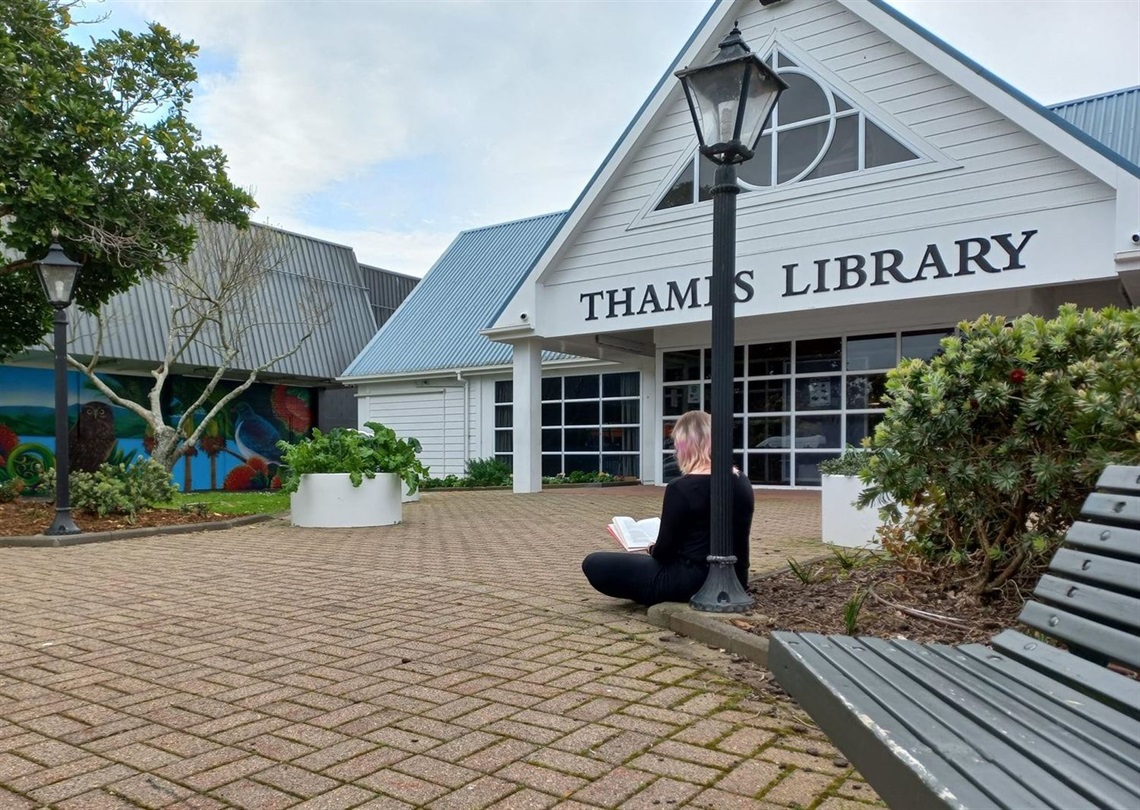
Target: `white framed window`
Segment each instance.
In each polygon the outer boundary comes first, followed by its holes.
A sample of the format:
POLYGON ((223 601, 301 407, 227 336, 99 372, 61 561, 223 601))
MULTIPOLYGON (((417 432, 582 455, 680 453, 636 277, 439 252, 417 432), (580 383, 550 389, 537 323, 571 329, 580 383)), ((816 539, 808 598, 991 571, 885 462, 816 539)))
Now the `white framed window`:
MULTIPOLYGON (((598 471, 626 477, 640 477, 641 417, 640 372, 606 372, 543 377, 541 385, 541 459, 543 476, 598 471)), ((509 463, 513 462, 513 383, 509 380, 495 382, 495 456, 509 463)))
MULTIPOLYGON (((744 192, 859 172, 864 170, 921 160, 920 156, 782 51, 776 49, 767 61, 789 85, 780 98, 758 143, 755 156, 738 167, 738 183, 744 192)), ((710 199, 715 166, 697 152, 653 209, 661 211, 710 199)))

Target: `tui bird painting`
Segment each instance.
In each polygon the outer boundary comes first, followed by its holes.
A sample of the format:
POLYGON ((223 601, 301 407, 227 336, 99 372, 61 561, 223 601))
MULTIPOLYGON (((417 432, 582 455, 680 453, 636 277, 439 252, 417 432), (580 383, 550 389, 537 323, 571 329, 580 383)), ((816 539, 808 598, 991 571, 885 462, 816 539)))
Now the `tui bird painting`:
POLYGON ((280 464, 281 454, 275 443, 281 438, 279 430, 268 420, 258 415, 248 403, 238 403, 236 410, 236 422, 234 432, 235 443, 241 456, 247 461, 256 457, 267 463, 280 464))

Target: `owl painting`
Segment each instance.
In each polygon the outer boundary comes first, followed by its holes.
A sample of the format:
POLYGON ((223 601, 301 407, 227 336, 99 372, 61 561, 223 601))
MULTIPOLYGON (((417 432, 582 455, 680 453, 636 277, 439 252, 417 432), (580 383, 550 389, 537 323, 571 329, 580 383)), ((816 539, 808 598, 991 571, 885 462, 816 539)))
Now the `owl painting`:
POLYGON ((106 403, 94 401, 82 404, 76 422, 71 428, 68 436, 70 459, 69 467, 71 472, 93 472, 108 459, 116 444, 113 413, 110 406, 106 403))

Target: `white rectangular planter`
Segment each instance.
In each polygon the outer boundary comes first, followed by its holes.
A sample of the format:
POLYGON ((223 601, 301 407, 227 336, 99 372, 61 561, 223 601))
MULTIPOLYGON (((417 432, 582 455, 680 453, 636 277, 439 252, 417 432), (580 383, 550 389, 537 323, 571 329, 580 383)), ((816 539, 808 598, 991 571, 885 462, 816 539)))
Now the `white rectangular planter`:
POLYGON ((871 506, 861 509, 852 505, 865 488, 858 476, 826 475, 822 475, 822 538, 825 543, 852 548, 881 548, 875 533, 881 524, 877 507, 871 506))
POLYGON ((353 487, 348 474, 302 474, 298 490, 290 496, 292 525, 306 527, 366 527, 399 524, 402 519, 402 480, 394 474, 380 473, 372 479, 365 478, 359 487, 353 487))

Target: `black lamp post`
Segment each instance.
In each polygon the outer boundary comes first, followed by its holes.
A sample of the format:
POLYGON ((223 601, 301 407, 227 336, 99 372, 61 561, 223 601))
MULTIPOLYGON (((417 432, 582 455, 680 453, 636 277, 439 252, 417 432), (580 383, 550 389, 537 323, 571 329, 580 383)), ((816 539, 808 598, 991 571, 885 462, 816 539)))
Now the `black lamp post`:
POLYGON ((708 64, 678 71, 699 138, 701 154, 717 164, 711 195, 714 201, 711 300, 712 357, 711 378, 712 402, 711 541, 709 574, 702 588, 690 601, 694 609, 719 612, 742 612, 754 603, 735 575, 733 545, 732 442, 736 224, 737 164, 751 158, 763 129, 786 83, 747 46, 735 26, 719 45, 719 52, 708 64))
POLYGON ((67 310, 73 299, 76 278, 81 265, 67 257, 57 240, 53 242, 47 255, 35 264, 47 298, 54 309, 55 397, 56 491, 56 513, 52 525, 45 531, 45 535, 68 535, 82 533, 71 517, 69 487, 69 469, 68 420, 69 400, 67 384, 67 310))

